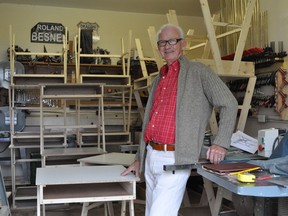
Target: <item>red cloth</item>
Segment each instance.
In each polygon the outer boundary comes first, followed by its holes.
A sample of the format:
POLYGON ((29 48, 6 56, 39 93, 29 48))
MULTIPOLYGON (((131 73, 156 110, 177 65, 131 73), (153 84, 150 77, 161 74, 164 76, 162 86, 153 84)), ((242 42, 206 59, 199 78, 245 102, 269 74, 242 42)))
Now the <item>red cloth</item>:
MULTIPOLYGON (((264 50, 260 48, 250 48, 252 49, 244 50, 243 53, 242 57, 245 57, 256 53, 260 53, 264 52, 264 50)), ((225 56, 222 57, 222 60, 233 60, 235 55, 235 53, 225 56)))
POLYGON ((163 66, 160 71, 161 79, 159 83, 155 92, 154 99, 152 107, 150 114, 150 119, 145 131, 145 135, 144 138, 145 142, 152 141, 161 143, 166 144, 175 144, 175 130, 176 108, 176 103, 178 80, 178 76, 180 68, 180 64, 177 60, 168 67, 167 65, 163 66))

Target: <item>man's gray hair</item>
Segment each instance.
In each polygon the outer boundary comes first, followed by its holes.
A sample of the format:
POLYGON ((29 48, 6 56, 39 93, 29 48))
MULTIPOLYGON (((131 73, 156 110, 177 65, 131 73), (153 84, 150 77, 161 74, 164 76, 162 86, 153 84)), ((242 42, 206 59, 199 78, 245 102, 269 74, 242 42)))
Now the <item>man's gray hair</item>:
POLYGON ((181 27, 177 25, 171 24, 166 24, 162 26, 161 27, 158 31, 156 37, 157 42, 159 39, 160 34, 164 31, 162 30, 165 30, 169 28, 173 28, 177 30, 179 32, 180 38, 184 39, 182 38, 184 38, 184 33, 181 27))

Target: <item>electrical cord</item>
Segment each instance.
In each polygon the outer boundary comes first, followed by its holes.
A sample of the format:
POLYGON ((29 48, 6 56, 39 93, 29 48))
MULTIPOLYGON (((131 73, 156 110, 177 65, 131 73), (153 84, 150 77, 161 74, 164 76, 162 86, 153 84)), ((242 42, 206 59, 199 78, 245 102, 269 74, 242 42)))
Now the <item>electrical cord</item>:
POLYGON ((10 144, 9 143, 4 147, 5 148, 1 150, 0 153, 2 153, 6 151, 10 144))

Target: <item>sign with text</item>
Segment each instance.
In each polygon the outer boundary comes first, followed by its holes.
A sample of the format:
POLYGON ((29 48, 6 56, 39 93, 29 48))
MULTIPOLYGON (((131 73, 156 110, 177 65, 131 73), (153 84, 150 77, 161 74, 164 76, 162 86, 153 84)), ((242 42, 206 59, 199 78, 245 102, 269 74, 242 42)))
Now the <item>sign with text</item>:
POLYGON ((38 43, 56 43, 58 44, 63 43, 63 36, 65 33, 65 29, 63 25, 59 23, 55 23, 39 22, 31 29, 31 42, 38 43))

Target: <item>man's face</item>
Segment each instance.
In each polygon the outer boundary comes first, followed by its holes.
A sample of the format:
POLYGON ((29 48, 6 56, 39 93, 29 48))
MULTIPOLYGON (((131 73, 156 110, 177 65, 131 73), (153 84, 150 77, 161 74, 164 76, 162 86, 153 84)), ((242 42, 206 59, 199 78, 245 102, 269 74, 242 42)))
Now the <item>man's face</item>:
POLYGON ((158 49, 160 52, 162 56, 166 61, 168 65, 169 65, 176 60, 177 60, 182 53, 183 48, 185 47, 186 43, 184 39, 180 40, 176 40, 176 39, 180 39, 180 35, 176 29, 174 28, 167 28, 163 30, 159 36, 158 45, 158 49), (173 42, 177 44, 175 44, 173 46, 173 42), (172 41, 172 44, 169 44, 169 42, 171 43, 172 41))

